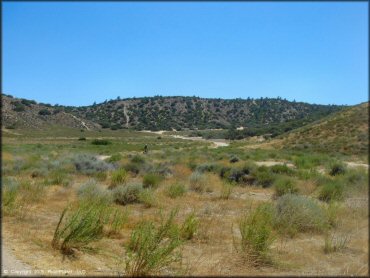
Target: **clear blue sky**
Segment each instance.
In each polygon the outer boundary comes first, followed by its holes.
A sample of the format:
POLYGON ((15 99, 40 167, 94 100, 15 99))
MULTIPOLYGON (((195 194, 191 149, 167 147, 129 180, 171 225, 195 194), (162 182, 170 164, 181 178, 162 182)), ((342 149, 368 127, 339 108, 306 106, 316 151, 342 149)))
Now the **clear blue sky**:
POLYGON ((161 95, 184 95, 216 98, 279 97, 293 100, 324 104, 356 104, 368 100, 368 2, 346 3, 313 3, 295 2, 266 3, 246 2, 241 3, 209 2, 135 3, 71 2, 29 3, 3 2, 3 93, 53 104, 78 105, 87 105, 107 99, 161 95))

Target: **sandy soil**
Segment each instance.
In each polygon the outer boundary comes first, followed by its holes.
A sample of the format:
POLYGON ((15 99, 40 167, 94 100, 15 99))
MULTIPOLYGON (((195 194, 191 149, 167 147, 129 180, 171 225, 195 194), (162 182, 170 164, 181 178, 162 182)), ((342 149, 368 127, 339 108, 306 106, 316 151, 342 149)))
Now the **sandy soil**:
POLYGON ((32 268, 28 265, 22 262, 15 257, 12 252, 4 242, 2 244, 2 253, 1 272, 1 276, 28 276, 33 274, 32 272, 32 268))

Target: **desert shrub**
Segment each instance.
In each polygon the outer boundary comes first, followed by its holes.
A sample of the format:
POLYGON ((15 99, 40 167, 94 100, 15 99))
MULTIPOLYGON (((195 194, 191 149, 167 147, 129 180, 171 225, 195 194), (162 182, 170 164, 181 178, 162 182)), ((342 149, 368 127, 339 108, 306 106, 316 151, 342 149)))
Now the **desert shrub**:
POLYGON ((113 197, 115 202, 122 205, 125 205, 133 203, 138 203, 139 201, 139 195, 143 188, 141 184, 133 183, 130 184, 117 186, 117 187, 113 189, 113 197))
POLYGON ((25 181, 24 181, 20 184, 19 191, 22 201, 20 202, 28 204, 31 203, 38 202, 43 199, 43 198, 45 194, 45 188, 42 184, 33 182, 25 181))
POLYGON ((329 173, 329 175, 333 176, 342 175, 346 172, 346 166, 344 164, 340 163, 336 163, 332 165, 331 165, 329 173))
POLYGON ((275 173, 276 174, 282 174, 289 175, 293 174, 294 171, 285 164, 281 165, 277 164, 279 165, 274 165, 270 168, 271 172, 275 173))
POLYGON ((91 144, 96 145, 107 145, 112 144, 112 142, 108 140, 104 139, 95 139, 93 140, 92 140, 91 144))
POLYGON ((141 156, 140 155, 136 155, 132 157, 131 160, 132 163, 143 164, 145 163, 145 159, 141 156))
POLYGON ((157 202, 154 190, 150 189, 151 188, 147 188, 145 189, 144 189, 139 192, 138 199, 140 203, 144 204, 145 207, 148 208, 156 206, 157 202))
POLYGON ((110 188, 113 188, 120 184, 124 184, 127 178, 127 174, 126 170, 122 168, 123 169, 118 169, 112 172, 110 186, 110 188))
POLYGON ((185 219, 180 229, 180 234, 182 239, 187 240, 189 240, 193 238, 197 231, 199 226, 199 221, 194 212, 192 213, 190 213, 185 219))
POLYGON ((276 181, 274 185, 275 187, 275 196, 278 197, 279 197, 286 194, 295 194, 299 192, 298 188, 294 183, 292 179, 286 178, 281 178, 277 180, 276 181))
POLYGON ((47 109, 41 109, 38 113, 38 114, 43 116, 50 115, 51 115, 51 112, 47 109))
POLYGON ((82 185, 80 187, 77 192, 78 197, 83 201, 91 201, 95 202, 108 204, 112 202, 113 198, 111 192, 106 190, 102 188, 97 184, 95 180, 90 180, 88 181, 82 185))
POLYGON ((95 156, 88 154, 79 154, 72 158, 72 160, 74 165, 77 171, 89 175, 94 174, 97 172, 101 172, 114 169, 114 166, 104 161, 98 160, 95 156))
POLYGON ((193 172, 190 177, 189 181, 190 189, 197 192, 202 193, 206 191, 207 187, 207 180, 204 174, 197 172, 193 172))
POLYGON ((341 177, 341 182, 346 185, 347 190, 351 191, 352 190, 364 192, 368 189, 368 173, 362 170, 356 169, 350 169, 346 171, 346 173, 342 176, 341 177))
POLYGON ((107 159, 108 160, 106 161, 111 163, 120 161, 122 159, 122 155, 118 153, 115 154, 111 156, 111 157, 107 159))
POLYGON ((65 187, 69 186, 71 184, 71 180, 68 174, 62 169, 56 169, 52 171, 51 171, 48 176, 44 182, 47 185, 61 185, 65 187))
POLYGON ((231 163, 235 163, 239 161, 240 159, 236 156, 232 156, 229 161, 231 163))
POLYGON ((86 137, 80 137, 79 136, 78 141, 86 141, 86 137))
POLYGON ((85 249, 87 245, 102 238, 103 234, 103 227, 107 220, 107 209, 104 205, 91 202, 81 202, 75 210, 68 207, 63 210, 53 236, 52 244, 53 248, 60 250, 65 255, 74 255, 74 249, 80 250, 85 249))
POLYGON ((177 212, 173 209, 166 220, 163 216, 158 226, 154 223, 150 221, 145 221, 136 226, 131 234, 130 239, 126 247, 127 251, 126 264, 126 274, 130 276, 143 276, 151 274, 156 274, 173 263, 178 261, 180 258, 180 253, 174 251, 180 246, 182 242, 180 238, 178 228, 173 222, 177 212))
POLYGON ((140 170, 140 165, 137 163, 130 162, 126 164, 124 167, 125 170, 130 172, 136 175, 139 174, 140 170))
POLYGON ((268 171, 257 171, 254 175, 255 178, 258 185, 260 185, 264 188, 270 187, 273 183, 275 179, 275 176, 271 173, 268 171))
POLYGON ((197 166, 196 166, 195 170, 198 172, 202 173, 207 172, 216 172, 218 170, 219 166, 218 164, 214 163, 204 163, 202 164, 201 164, 197 166))
POLYGON ((176 198, 181 196, 185 194, 186 190, 186 187, 181 183, 174 183, 169 186, 166 191, 166 195, 170 197, 171 198, 176 198))
POLYGON ((161 178, 158 174, 152 173, 147 173, 143 178, 143 187, 146 188, 150 187, 151 188, 157 188, 161 180, 161 178))
POLYGON ((344 195, 344 184, 339 181, 330 181, 322 185, 320 189, 318 198, 323 201, 327 202, 336 200, 338 201, 343 199, 344 195))
POLYGON ((251 184, 253 183, 255 179, 251 174, 254 170, 254 167, 250 165, 246 164, 241 167, 232 167, 234 168, 228 167, 224 167, 220 169, 220 177, 226 179, 230 182, 232 183, 247 184, 251 184))
POLYGON ((43 177, 47 176, 48 172, 49 171, 45 168, 41 168, 39 169, 35 169, 31 171, 31 175, 29 175, 33 178, 36 178, 43 177))
POLYGON ((97 172, 92 175, 93 177, 99 181, 104 181, 106 180, 108 176, 107 172, 101 171, 103 172, 97 172))
POLYGON ((239 223, 239 229, 241 236, 241 241, 239 246, 241 251, 246 254, 248 259, 253 263, 258 264, 269 262, 269 249, 275 238, 274 239, 272 224, 273 210, 270 204, 262 204, 250 213, 245 214, 242 218, 239 223))
POLYGON ((298 195, 286 194, 281 197, 277 200, 275 213, 274 222, 275 227, 283 233, 287 233, 288 235, 293 236, 298 232, 317 231, 319 232, 324 230, 327 226, 328 222, 325 212, 314 200, 303 196, 298 195))
POLYGON ((234 185, 228 182, 223 182, 222 184, 220 196, 221 199, 229 199, 232 193, 232 192, 234 185))

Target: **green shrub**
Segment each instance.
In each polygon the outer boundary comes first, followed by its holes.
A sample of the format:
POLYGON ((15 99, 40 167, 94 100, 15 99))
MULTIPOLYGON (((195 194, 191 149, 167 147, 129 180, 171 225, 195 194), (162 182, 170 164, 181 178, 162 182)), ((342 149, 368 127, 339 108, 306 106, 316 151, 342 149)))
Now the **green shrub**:
POLYGON ((166 191, 166 195, 170 197, 171 198, 176 198, 181 196, 185 194, 186 190, 185 186, 181 183, 174 183, 169 186, 166 191))
POLYGON ((299 232, 316 231, 321 232, 327 228, 328 222, 325 211, 312 199, 302 196, 298 195, 286 194, 281 197, 277 200, 275 214, 274 219, 274 223, 275 227, 283 233, 286 233, 292 236, 299 232))
POLYGON ((236 156, 232 156, 229 161, 231 163, 235 163, 239 161, 240 159, 236 156))
POLYGON ((79 136, 78 141, 86 141, 86 137, 80 137, 79 136))
POLYGON ((207 180, 205 176, 201 173, 197 172, 193 172, 190 177, 190 181, 189 179, 190 185, 190 189, 197 192, 202 193, 206 191, 207 187, 207 180))
POLYGON ((91 143, 91 144, 96 145, 108 145, 112 143, 111 141, 104 139, 94 139, 91 143))
POLYGON ((190 213, 185 219, 180 229, 180 234, 182 239, 187 240, 189 240, 193 238, 197 231, 199 226, 199 221, 194 212, 192 213, 190 213))
POLYGON ((1 203, 4 213, 7 213, 12 214, 16 208, 16 202, 20 187, 18 183, 15 180, 11 179, 4 179, 2 185, 2 201, 1 203))
POLYGON ((99 181, 104 181, 106 180, 108 175, 107 172, 97 172, 93 174, 94 179, 95 178, 99 181))
POLYGON ((277 174, 282 174, 289 175, 293 174, 293 170, 290 168, 285 164, 282 165, 278 164, 276 165, 272 165, 274 166, 270 167, 271 172, 277 174))
POLYGON ((132 183, 132 184, 123 185, 117 186, 117 187, 113 189, 113 197, 115 202, 122 205, 125 205, 133 203, 138 203, 139 201, 139 195, 143 188, 141 184, 132 183))
POLYGON ((139 194, 138 198, 140 203, 144 204, 145 207, 148 208, 156 206, 157 202, 156 200, 155 193, 152 189, 147 188, 140 191, 139 194))
POLYGON ((286 194, 295 194, 299 192, 298 188, 294 183, 292 179, 286 178, 279 178, 275 183, 275 196, 278 197, 279 197, 286 194))
POLYGON ((151 188, 157 188, 161 180, 161 177, 159 175, 152 173, 147 173, 143 178, 143 187, 146 188, 150 187, 151 188))
POLYGON ((273 208, 268 204, 262 204, 256 208, 253 212, 245 214, 240 221, 239 225, 239 229, 241 236, 240 248, 242 252, 246 254, 251 262, 258 264, 265 263, 270 261, 269 254, 269 249, 275 238, 274 238, 272 226, 273 208))
POLYGON ((130 162, 124 166, 124 168, 125 170, 130 172, 136 175, 139 174, 140 170, 140 165, 137 163, 130 162))
POLYGON ((145 276, 160 273, 161 270, 180 259, 180 254, 174 251, 182 244, 177 226, 174 223, 174 218, 178 211, 172 210, 167 219, 162 217, 161 221, 157 227, 152 221, 145 221, 141 223, 132 231, 129 242, 126 246, 127 251, 126 264, 126 275, 133 276, 145 276))
POLYGON ((65 170, 60 169, 56 169, 51 172, 45 182, 46 184, 51 185, 61 185, 65 187, 66 187, 71 184, 71 180, 69 176, 66 172, 65 170))
POLYGON ((129 214, 127 210, 123 211, 117 208, 115 208, 110 215, 108 223, 108 228, 107 235, 109 236, 114 235, 118 235, 122 229, 123 227, 127 222, 128 218, 128 214, 129 214))
POLYGON ((143 164, 145 163, 145 159, 141 156, 140 155, 136 155, 132 157, 131 160, 132 163, 143 164))
POLYGON ((110 188, 113 188, 120 184, 124 184, 127 178, 127 173, 125 169, 118 169, 114 171, 113 170, 111 177, 110 188))
POLYGON ((346 170, 346 166, 344 164, 340 163, 336 163, 332 165, 331 165, 329 173, 329 175, 334 176, 341 175, 345 174, 346 170))
POLYGON ((43 116, 50 115, 51 115, 51 112, 47 109, 41 109, 38 113, 38 114, 43 116))
POLYGON ((117 162, 121 160, 122 159, 122 155, 118 153, 117 153, 113 155, 109 158, 106 160, 110 163, 117 162))
POLYGON ((275 179, 275 176, 271 173, 268 171, 257 171, 254 175, 256 179, 257 184, 262 186, 264 188, 270 187, 273 183, 275 179))
POLYGON ((87 245, 102 238, 103 234, 103 227, 107 220, 107 208, 103 205, 92 202, 83 202, 75 209, 67 208, 63 210, 56 228, 52 242, 53 248, 60 250, 65 255, 74 255, 74 249, 83 249, 87 247, 87 245))
POLYGON ((219 167, 219 165, 215 163, 204 163, 199 165, 195 167, 196 171, 201 173, 208 172, 217 172, 219 167))
POLYGON ((319 192, 319 194, 318 198, 323 201, 328 202, 336 200, 338 201, 343 199, 344 195, 344 188, 343 184, 339 181, 330 181, 322 185, 322 186, 319 192))

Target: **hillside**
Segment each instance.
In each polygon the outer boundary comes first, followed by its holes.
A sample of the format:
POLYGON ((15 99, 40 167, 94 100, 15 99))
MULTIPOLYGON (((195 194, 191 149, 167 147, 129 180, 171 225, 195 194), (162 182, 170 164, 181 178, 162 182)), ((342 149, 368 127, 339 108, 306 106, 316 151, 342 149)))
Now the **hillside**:
POLYGON ((258 99, 209 99, 194 97, 152 97, 110 100, 103 103, 80 107, 66 106, 53 106, 46 104, 38 104, 33 101, 17 99, 3 96, 3 122, 5 126, 34 126, 38 128, 46 124, 59 124, 73 127, 84 128, 81 121, 91 128, 98 127, 116 129, 128 128, 138 130, 154 130, 211 129, 226 129, 232 127, 245 127, 250 130, 262 130, 262 132, 269 133, 272 127, 279 130, 278 134, 317 120, 343 108, 343 106, 309 104, 301 102, 291 102, 279 98, 275 99, 262 98, 258 99))
POLYGON ((193 97, 147 97, 145 98, 119 99, 84 107, 65 107, 66 110, 78 116, 100 124, 104 128, 111 128, 115 129, 124 128, 133 128, 137 130, 170 130, 174 129, 179 130, 186 128, 191 129, 205 129, 228 128, 232 125, 248 127, 265 126, 270 124, 281 123, 286 121, 307 118, 317 119, 341 108, 342 107, 336 106, 314 105, 300 102, 291 102, 280 99, 236 99, 232 100, 218 99, 208 99, 193 97))
POLYGON ((295 149, 304 149, 330 153, 339 152, 345 154, 368 154, 369 130, 368 131, 369 118, 369 112, 368 114, 369 103, 362 103, 362 104, 340 111, 315 122, 280 136, 280 137, 276 144, 281 146, 282 148, 295 149))
POLYGON ((64 111, 64 109, 59 107, 35 103, 35 101, 15 98, 8 96, 2 95, 2 126, 8 129, 28 128, 39 129, 52 126, 68 127, 82 129, 94 129, 99 126, 85 119, 81 119, 71 114, 64 111))

